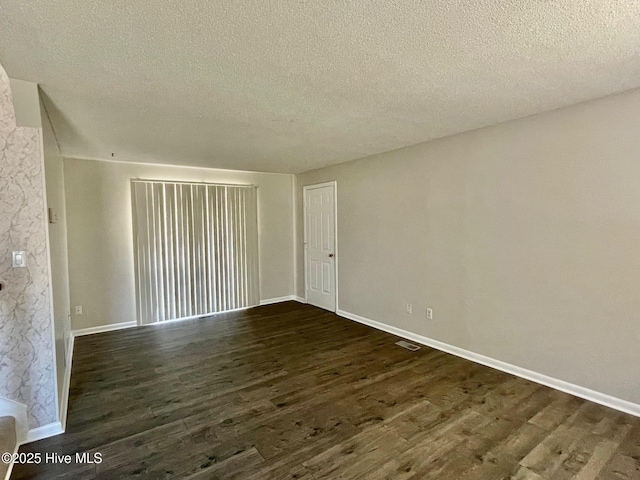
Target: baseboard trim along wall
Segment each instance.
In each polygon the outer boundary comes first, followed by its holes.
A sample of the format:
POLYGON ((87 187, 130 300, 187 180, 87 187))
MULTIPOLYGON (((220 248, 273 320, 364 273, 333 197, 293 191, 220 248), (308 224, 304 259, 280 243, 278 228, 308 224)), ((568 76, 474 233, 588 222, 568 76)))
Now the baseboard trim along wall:
MULTIPOLYGON (((16 419, 16 432, 17 448, 21 445, 46 438, 59 434, 64 432, 61 422, 55 422, 28 430, 27 409, 26 405, 1 397, 0 398, 0 416, 10 415, 16 419)), ((68 383, 63 391, 63 396, 65 393, 65 389, 68 397, 68 383)), ((66 405, 65 407, 65 417, 66 415, 66 405)))
POLYGON ((136 326, 136 322, 124 322, 120 323, 75 330, 71 331, 68 345, 67 358, 63 380, 63 387, 61 392, 59 416, 60 421, 48 424, 31 430, 27 433, 26 438, 22 443, 28 443, 64 433, 66 429, 71 373, 73 361, 73 354, 75 337, 129 328, 136 326))
MULTIPOLYGON (((0 416, 11 416, 15 418, 16 434, 16 443, 13 453, 17 453, 20 446, 27 443, 56 435, 63 432, 61 424, 58 422, 51 423, 34 429, 28 430, 27 406, 23 404, 0 396, 0 416)), ((13 461, 8 466, 5 480, 9 479, 13 468, 13 461)))
POLYGON ((93 334, 106 332, 128 328, 137 327, 137 322, 133 321, 134 322, 124 322, 115 324, 111 324, 75 330, 71 331, 73 337, 93 334))
POLYGON ((284 302, 287 301, 296 301, 301 303, 305 303, 305 302, 304 298, 294 295, 288 295, 290 296, 277 297, 266 299, 260 301, 260 306, 267 305, 284 302))
POLYGON ((24 443, 29 443, 51 437, 59 434, 64 433, 61 422, 53 422, 48 424, 29 430, 27 437, 24 443))
POLYGON ((71 374, 73 358, 73 352, 75 335, 71 333, 69 340, 67 353, 66 357, 67 361, 65 368, 65 373, 63 379, 63 386, 61 394, 62 396, 60 400, 60 410, 59 414, 60 422, 64 432, 66 429, 66 424, 67 416, 71 374))
POLYGON ((355 321, 386 332, 474 362, 526 379, 555 389, 614 409, 640 418, 640 405, 626 400, 621 399, 542 374, 476 353, 392 326, 341 310, 337 310, 336 314, 347 319, 355 321))

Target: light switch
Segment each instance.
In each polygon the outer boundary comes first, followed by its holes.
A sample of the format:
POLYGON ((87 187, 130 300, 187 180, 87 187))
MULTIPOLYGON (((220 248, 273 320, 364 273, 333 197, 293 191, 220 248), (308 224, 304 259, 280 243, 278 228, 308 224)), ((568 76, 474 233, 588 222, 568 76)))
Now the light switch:
POLYGON ((25 268, 26 266, 26 255, 25 251, 12 251, 13 268, 25 268))

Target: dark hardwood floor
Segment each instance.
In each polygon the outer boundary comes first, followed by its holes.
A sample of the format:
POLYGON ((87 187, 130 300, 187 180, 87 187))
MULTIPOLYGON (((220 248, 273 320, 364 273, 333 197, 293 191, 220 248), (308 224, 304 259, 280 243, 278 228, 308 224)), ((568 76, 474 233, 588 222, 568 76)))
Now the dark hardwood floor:
POLYGON ((399 339, 308 305, 290 302, 202 319, 86 336, 76 338, 66 434, 23 446, 22 452, 101 453, 100 464, 40 465, 16 465, 12 479, 163 479, 168 478, 191 479, 423 479, 640 479, 640 419, 571 396, 426 347, 414 353, 393 344, 399 339))

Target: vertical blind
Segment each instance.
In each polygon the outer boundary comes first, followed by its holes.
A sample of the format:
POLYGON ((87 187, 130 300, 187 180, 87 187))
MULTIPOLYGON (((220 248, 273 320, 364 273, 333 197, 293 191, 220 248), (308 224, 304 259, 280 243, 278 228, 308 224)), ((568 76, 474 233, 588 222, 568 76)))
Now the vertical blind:
POLYGON ((138 180, 131 180, 138 323, 146 324, 257 305, 259 297, 258 274, 257 209, 256 187, 250 186, 237 186, 138 180))

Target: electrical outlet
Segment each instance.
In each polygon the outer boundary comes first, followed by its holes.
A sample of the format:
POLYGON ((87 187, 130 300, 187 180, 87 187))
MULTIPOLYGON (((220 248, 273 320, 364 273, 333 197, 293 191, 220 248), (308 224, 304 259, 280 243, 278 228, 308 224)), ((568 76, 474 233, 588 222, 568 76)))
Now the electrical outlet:
POLYGON ((405 306, 405 313, 410 314, 412 314, 412 304, 408 303, 405 306))
POLYGON ((83 313, 83 307, 81 306, 75 306, 75 314, 78 315, 82 315, 83 313))
POLYGON ((426 318, 430 320, 433 320, 433 312, 432 308, 426 308, 426 318))

